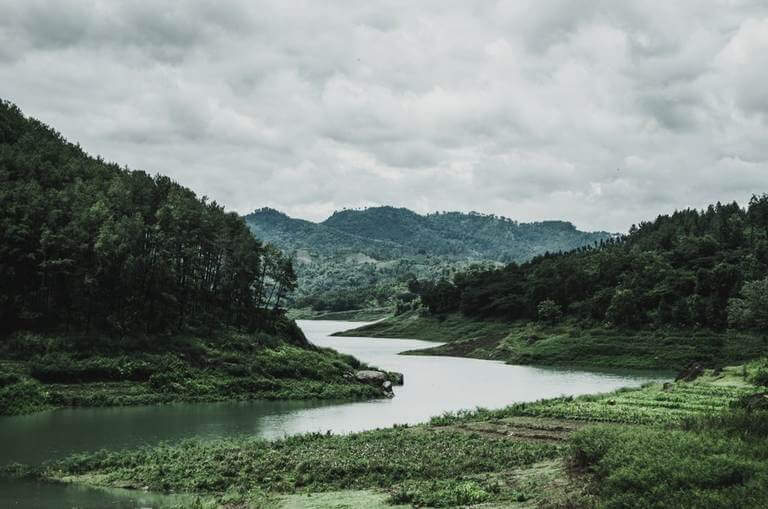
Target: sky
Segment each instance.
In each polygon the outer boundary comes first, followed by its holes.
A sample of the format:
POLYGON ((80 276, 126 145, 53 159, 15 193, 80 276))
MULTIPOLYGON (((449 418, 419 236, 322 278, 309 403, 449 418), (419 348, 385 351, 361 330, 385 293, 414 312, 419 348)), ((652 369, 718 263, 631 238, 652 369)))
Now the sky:
POLYGON ((454 210, 494 213, 522 221, 565 219, 586 230, 626 231, 631 224, 680 209, 736 200, 744 204, 752 194, 768 192, 768 1, 649 0, 377 1, 76 1, 0 0, 0 97, 50 125, 91 153, 134 169, 165 174, 241 214, 268 205, 300 218, 320 221, 337 209, 382 205, 404 206, 419 212, 454 210))

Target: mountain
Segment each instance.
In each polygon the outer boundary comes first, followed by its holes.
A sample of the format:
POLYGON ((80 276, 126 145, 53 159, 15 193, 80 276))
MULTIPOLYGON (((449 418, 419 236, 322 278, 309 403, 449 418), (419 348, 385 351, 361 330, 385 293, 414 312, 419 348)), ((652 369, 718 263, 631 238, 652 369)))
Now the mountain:
POLYGON ((339 210, 320 223, 291 218, 282 212, 268 208, 259 209, 244 217, 255 236, 295 255, 299 285, 296 304, 337 311, 349 308, 391 304, 397 295, 407 293, 405 282, 411 279, 448 277, 457 271, 478 263, 487 266, 511 262, 523 262, 541 254, 566 251, 606 241, 613 236, 607 232, 580 232, 570 222, 554 221, 522 223, 501 217, 476 213, 447 212, 422 215, 407 209, 384 206, 357 210, 339 210))

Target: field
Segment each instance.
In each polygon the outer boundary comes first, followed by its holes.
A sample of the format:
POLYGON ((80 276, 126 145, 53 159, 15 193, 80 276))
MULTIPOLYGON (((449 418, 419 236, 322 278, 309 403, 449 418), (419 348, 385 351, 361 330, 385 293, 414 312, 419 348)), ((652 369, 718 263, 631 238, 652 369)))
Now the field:
POLYGON ((153 490, 192 493, 228 507, 335 507, 361 499, 377 507, 385 503, 426 507, 451 507, 481 504, 487 507, 760 507, 768 504, 768 414, 763 410, 747 411, 741 408, 745 397, 762 390, 751 383, 765 375, 766 363, 762 361, 709 373, 694 382, 650 384, 641 388, 573 398, 559 398, 515 405, 498 410, 473 410, 437 416, 425 425, 405 426, 341 436, 318 434, 295 436, 272 442, 244 438, 205 442, 191 441, 129 451, 85 454, 41 466, 18 467, 5 473, 103 486, 146 486, 153 490))

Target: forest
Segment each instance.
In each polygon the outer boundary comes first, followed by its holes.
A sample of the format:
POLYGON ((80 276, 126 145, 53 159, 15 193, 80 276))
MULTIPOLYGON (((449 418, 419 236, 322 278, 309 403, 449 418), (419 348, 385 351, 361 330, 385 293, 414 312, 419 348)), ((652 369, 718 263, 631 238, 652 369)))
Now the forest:
POLYGON ((152 176, 92 157, 45 124, 24 116, 17 106, 0 101, 0 359, 0 416, 28 413, 59 407, 140 405, 164 402, 278 399, 372 398, 386 396, 380 389, 355 380, 350 374, 364 366, 355 358, 311 345, 297 324, 285 316, 285 301, 297 284, 291 258, 273 246, 256 239, 242 218, 162 175, 152 176))
POLYGON ((87 155, 78 145, 66 142, 60 134, 37 120, 25 118, 17 106, 0 101, 0 299, 0 327, 5 334, 19 329, 54 331, 103 331, 118 335, 140 332, 153 334, 178 332, 191 328, 212 330, 226 325, 252 331, 269 323, 297 282, 291 260, 275 248, 254 238, 242 218, 164 176, 129 170, 87 155))
POLYGON ((488 268, 512 261, 522 263, 539 254, 570 250, 611 238, 608 232, 580 232, 570 223, 562 221, 546 221, 531 223, 520 223, 505 217, 477 213, 443 212, 421 215, 407 209, 385 206, 360 209, 346 209, 334 212, 330 217, 319 223, 293 218, 271 208, 258 209, 244 218, 256 236, 272 243, 294 256, 299 285, 291 306, 297 308, 309 308, 319 311, 341 311, 361 308, 386 307, 393 309, 397 302, 409 302, 416 297, 407 287, 408 280, 450 278, 457 273, 479 264, 488 268))
POLYGON ((567 253, 548 253, 521 264, 513 262, 500 269, 470 269, 438 281, 412 280, 408 288, 420 296, 423 305, 435 314, 459 312, 469 317, 505 320, 535 320, 546 323, 556 323, 567 318, 591 324, 629 328, 698 327, 720 330, 730 327, 740 329, 764 328, 768 323, 768 195, 754 195, 745 208, 735 203, 710 205, 706 210, 685 209, 633 226, 627 235, 600 241, 597 246, 584 246, 567 253))

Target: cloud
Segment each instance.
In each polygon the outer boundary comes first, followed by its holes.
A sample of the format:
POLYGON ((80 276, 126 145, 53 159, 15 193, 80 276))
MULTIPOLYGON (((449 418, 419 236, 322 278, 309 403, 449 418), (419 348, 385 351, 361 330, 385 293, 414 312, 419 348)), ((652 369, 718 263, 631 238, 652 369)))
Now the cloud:
POLYGON ((713 201, 745 200, 768 189, 768 99, 763 89, 768 77, 768 6, 762 1, 718 0, 657 3, 572 0, 463 2, 457 1, 394 2, 160 1, 0 1, 0 94, 94 153, 134 168, 164 173, 240 213, 267 205, 316 221, 340 207, 391 204, 421 210, 478 210, 523 220, 567 219, 586 229, 626 230, 631 224, 677 208, 702 207, 713 201))

